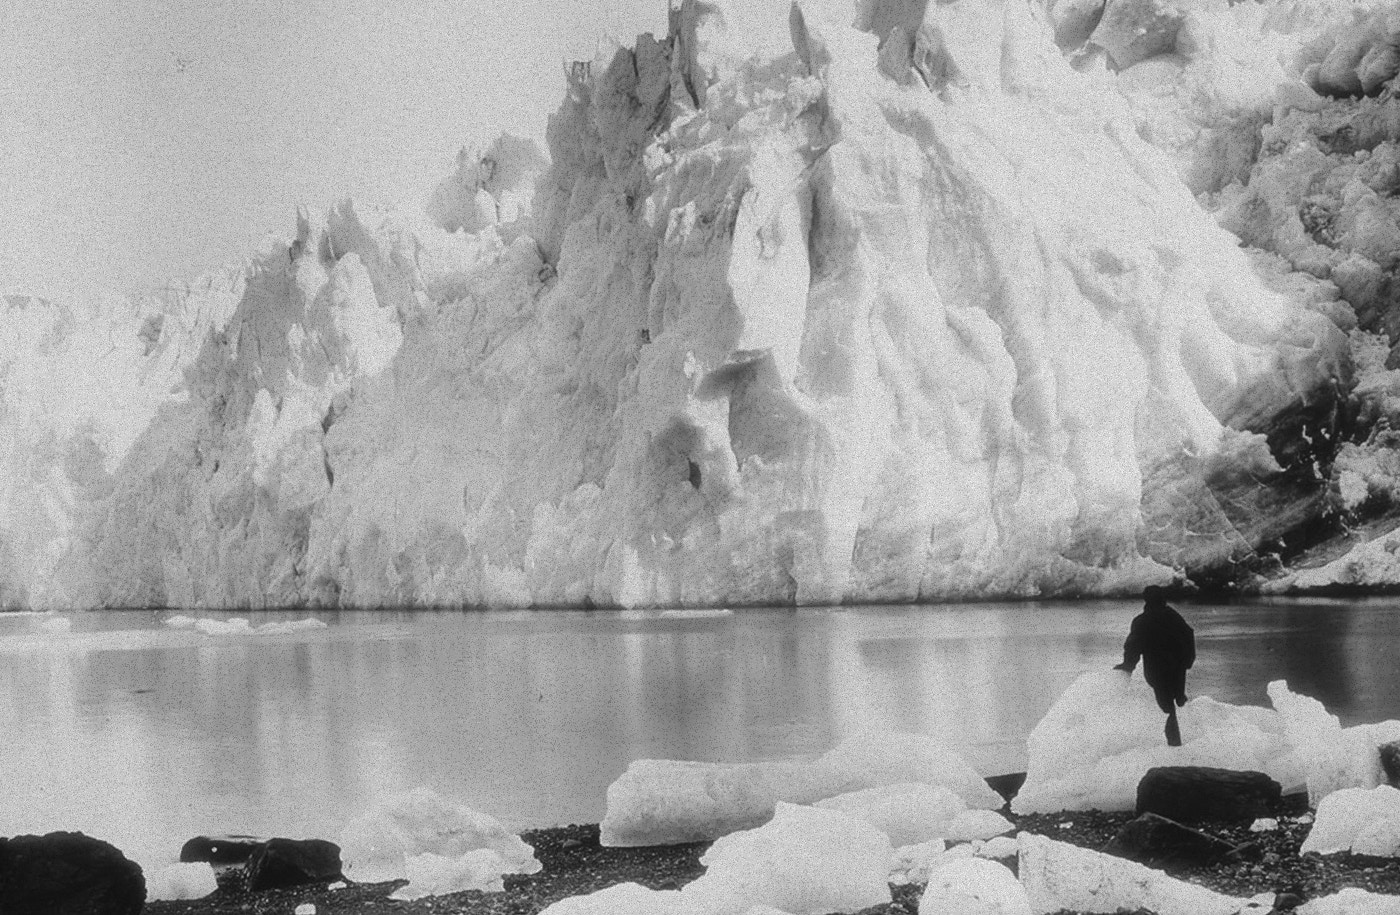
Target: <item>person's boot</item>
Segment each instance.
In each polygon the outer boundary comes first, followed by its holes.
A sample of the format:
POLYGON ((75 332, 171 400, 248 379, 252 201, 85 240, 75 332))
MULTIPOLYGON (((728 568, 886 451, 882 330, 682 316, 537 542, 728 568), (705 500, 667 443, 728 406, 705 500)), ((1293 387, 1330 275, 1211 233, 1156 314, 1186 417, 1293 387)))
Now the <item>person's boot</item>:
POLYGON ((1174 713, 1168 716, 1165 728, 1165 735, 1169 746, 1176 747, 1182 746, 1182 742, 1177 718, 1174 713))

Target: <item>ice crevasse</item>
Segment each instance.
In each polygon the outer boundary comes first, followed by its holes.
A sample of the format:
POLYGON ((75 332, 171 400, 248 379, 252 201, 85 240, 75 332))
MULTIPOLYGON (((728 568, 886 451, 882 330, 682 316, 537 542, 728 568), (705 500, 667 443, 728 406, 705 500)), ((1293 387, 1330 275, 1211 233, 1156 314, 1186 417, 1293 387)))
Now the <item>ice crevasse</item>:
MULTIPOLYGON (((129 316, 126 361, 96 367, 141 394, 115 419, 94 409, 59 426, 18 380, 80 352, 71 334, 0 348, 0 464, 28 475, 0 474, 0 601, 31 606, 808 603, 1112 593, 1227 563, 1263 535, 1239 521, 1237 494, 1282 471, 1267 438, 1279 420, 1316 410, 1350 382, 1347 336, 1310 295, 1262 274, 1191 195, 1176 160, 1144 140, 1128 101, 1104 79, 1076 71, 1054 43, 1056 22, 1026 0, 763 4, 684 1, 672 7, 670 32, 574 67, 548 131, 548 158, 533 143, 506 136, 443 183, 424 222, 370 219, 347 202, 320 216, 302 212, 296 237, 151 314, 129 316)), ((32 299, 0 320, 6 341, 31 327, 32 299)))

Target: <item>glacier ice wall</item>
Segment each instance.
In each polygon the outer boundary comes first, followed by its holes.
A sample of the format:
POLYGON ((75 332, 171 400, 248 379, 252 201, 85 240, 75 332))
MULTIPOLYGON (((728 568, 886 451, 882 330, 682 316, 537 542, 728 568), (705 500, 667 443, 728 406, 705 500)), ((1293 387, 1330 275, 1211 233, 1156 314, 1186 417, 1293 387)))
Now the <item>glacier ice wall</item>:
MULTIPOLYGON (((1277 430, 1329 406, 1351 382, 1344 307, 1246 253, 1192 196, 1196 142, 1153 143, 1144 110, 1095 63, 1056 48, 1104 31, 1024 0, 872 1, 795 3, 790 10, 687 0, 672 8, 670 32, 573 67, 543 154, 513 137, 463 161, 432 197, 430 224, 370 219, 345 202, 322 217, 302 212, 295 239, 147 314, 59 333, 68 361, 111 339, 100 392, 67 392, 41 374, 55 357, 26 337, 7 359, 0 464, 44 479, 31 486, 8 474, 0 520, 0 600, 33 605, 267 605, 809 603, 1108 593, 1228 565, 1270 532, 1240 517, 1241 492, 1273 511, 1268 481, 1284 473, 1277 430), (91 404, 119 398, 111 416, 91 404)), ((10 310, 0 334, 31 333, 38 321, 10 310)))

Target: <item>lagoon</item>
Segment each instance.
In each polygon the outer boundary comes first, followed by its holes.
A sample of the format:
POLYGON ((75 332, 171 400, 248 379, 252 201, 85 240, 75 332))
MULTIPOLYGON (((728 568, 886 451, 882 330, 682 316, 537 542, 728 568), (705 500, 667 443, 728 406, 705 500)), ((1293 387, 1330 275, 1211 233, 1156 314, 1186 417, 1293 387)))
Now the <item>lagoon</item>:
MULTIPOLYGON (((251 614, 252 623, 319 618, 327 627, 269 635, 211 635, 167 625, 171 612, 74 613, 68 632, 40 614, 0 614, 0 836, 73 828, 111 841, 145 864, 173 860, 181 842, 195 834, 236 832, 330 838, 377 799, 424 785, 518 828, 600 820, 607 787, 635 757, 741 762, 819 754, 849 735, 890 728, 936 735, 986 775, 1023 769, 1025 737, 1061 691, 1081 673, 1116 664, 1137 600, 808 609, 663 611, 289 612, 251 614)), ((1177 605, 1196 630, 1199 658, 1187 691, 1232 703, 1266 705, 1265 686, 1274 678, 1320 700, 1347 725, 1400 717, 1400 612, 1391 600, 1316 600, 1177 605)), ((250 614, 202 613, 220 620, 250 614)))

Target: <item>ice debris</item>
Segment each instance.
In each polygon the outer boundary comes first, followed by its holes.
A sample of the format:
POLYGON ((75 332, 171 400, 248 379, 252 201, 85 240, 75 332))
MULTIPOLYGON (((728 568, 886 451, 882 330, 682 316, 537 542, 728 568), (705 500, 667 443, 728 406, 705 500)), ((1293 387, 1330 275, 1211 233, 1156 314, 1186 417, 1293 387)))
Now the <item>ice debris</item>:
POLYGON ((1111 913, 1146 909, 1161 915, 1235 915, 1251 901, 1227 896, 1169 876, 1163 872, 1124 859, 1023 832, 1020 836, 1019 878, 1029 899, 1031 911, 1040 915, 1064 910, 1088 913, 1111 913))
MULTIPOLYGON (((926 811, 946 818, 950 829, 960 815, 959 830, 969 835, 992 828, 982 818, 965 816, 968 808, 990 811, 1002 805, 1002 800, 962 758, 924 735, 891 733, 852 736, 816 760, 740 764, 718 764, 648 759, 634 761, 608 789, 606 811, 601 827, 602 843, 614 846, 638 846, 708 840, 767 822, 780 802, 810 804, 853 792, 896 785, 908 793, 915 784, 945 790, 920 793, 917 798, 926 811)), ((836 805, 868 806, 873 817, 878 817, 888 794, 876 794, 840 801, 836 805)), ((885 807, 891 827, 915 829, 910 823, 898 824, 893 810, 885 807)))
POLYGON ((1290 692, 1284 681, 1274 681, 1267 690, 1275 708, 1227 705, 1205 697, 1191 699, 1178 711, 1184 746, 1174 748, 1164 745, 1163 719, 1150 690, 1139 678, 1111 670, 1084 674, 1063 693, 1028 738, 1027 779, 1011 806, 1018 814, 1083 809, 1126 810, 1135 808, 1137 783, 1150 767, 1168 765, 1194 765, 1264 772, 1290 791, 1306 786, 1314 802, 1340 787, 1372 787, 1384 781, 1377 748, 1400 731, 1400 722, 1390 721, 1344 729, 1316 700, 1290 692))
POLYGON ((493 818, 448 800, 429 789, 419 788, 380 803, 345 827, 339 838, 346 877, 356 882, 378 882, 408 878, 409 884, 396 892, 395 898, 408 899, 470 889, 501 890, 503 873, 537 873, 542 868, 531 847, 493 818))
POLYGON ((163 621, 166 626, 177 629, 190 629, 212 636, 245 635, 269 636, 324 629, 328 627, 324 621, 314 618, 308 618, 291 621, 274 621, 253 625, 248 618, 235 617, 224 620, 209 618, 198 618, 178 614, 163 621))
POLYGON ((1006 865, 979 858, 959 858, 936 865, 929 874, 927 885, 918 905, 918 915, 1031 915, 1030 903, 1025 889, 1006 865))
POLYGON ((1341 852, 1388 857, 1400 857, 1400 791, 1388 785, 1381 785, 1370 789, 1346 788, 1330 793, 1317 805, 1314 823, 1301 847, 1301 853, 1329 854, 1341 852))
POLYGON ((195 863, 177 863, 157 868, 149 868, 145 870, 147 900, 190 900, 202 898, 218 890, 212 867, 207 863, 195 863))
POLYGON ((1353 887, 1346 887, 1333 894, 1310 900, 1297 908, 1297 915, 1400 915, 1400 896, 1375 894, 1365 890, 1353 887))

